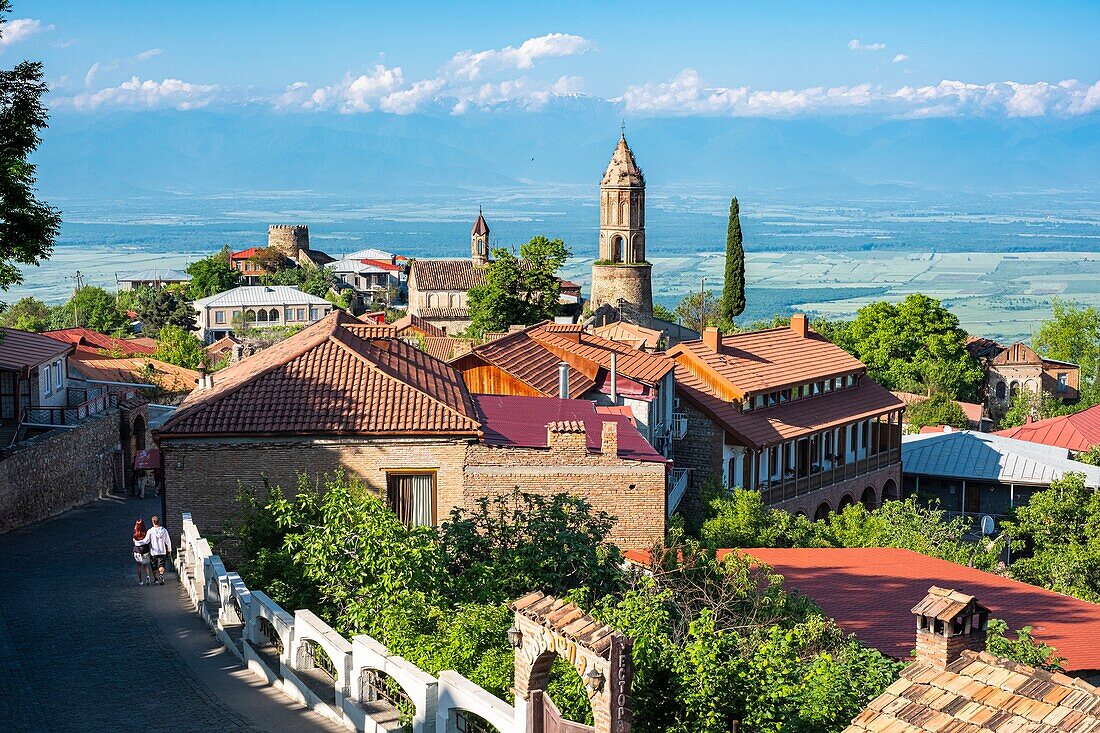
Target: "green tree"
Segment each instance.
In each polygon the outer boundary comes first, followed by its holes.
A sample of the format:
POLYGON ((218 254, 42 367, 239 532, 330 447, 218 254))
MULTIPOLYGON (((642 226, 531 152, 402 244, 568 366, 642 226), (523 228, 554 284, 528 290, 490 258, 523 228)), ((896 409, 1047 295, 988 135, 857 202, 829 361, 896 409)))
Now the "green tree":
POLYGON ((1011 575, 1020 580, 1093 602, 1100 602, 1100 492, 1086 488, 1083 474, 1069 473, 1051 483, 1051 488, 1033 494, 1026 505, 1017 507, 1012 518, 1003 522, 1004 531, 1012 538, 1012 547, 1017 556, 1010 567, 1011 575))
POLYGON ((156 339, 162 328, 169 325, 188 331, 197 330, 196 313, 191 302, 184 296, 166 288, 141 287, 137 289, 131 306, 142 324, 142 334, 156 339))
POLYGON ((663 305, 659 303, 654 303, 653 308, 653 316, 657 319, 672 323, 676 323, 676 316, 674 312, 663 305))
POLYGON ((219 254, 204 258, 190 264, 186 269, 191 278, 188 289, 188 294, 193 301, 216 294, 237 287, 242 283, 239 273, 233 270, 227 260, 219 254))
POLYGON ((493 260, 486 268, 486 283, 469 289, 468 306, 471 322, 468 335, 477 337, 487 332, 507 330, 509 325, 524 323, 528 312, 527 305, 521 296, 522 280, 519 260, 506 248, 497 248, 492 251, 493 260))
POLYGON ((711 292, 704 293, 700 291, 685 295, 675 309, 674 314, 682 326, 692 330, 701 332, 703 327, 719 325, 721 320, 719 308, 719 299, 715 293, 711 292))
POLYGON ((1078 453, 1074 456, 1074 460, 1096 466, 1100 466, 1100 445, 1094 445, 1089 450, 1078 453))
POLYGON ((1025 424, 1029 417, 1039 420, 1074 413, 1077 409, 1077 405, 1066 405, 1056 400, 1047 392, 1035 392, 1025 389, 1021 389, 1010 398, 1008 409, 998 422, 998 429, 1004 429, 1025 424))
POLYGON ((1008 624, 1000 619, 989 619, 987 628, 986 651, 996 656, 1038 668, 1054 671, 1061 671, 1065 659, 1057 655, 1057 649, 1044 643, 1036 641, 1032 635, 1032 627, 1025 626, 1017 631, 1015 640, 1006 635, 1008 624))
MULTIPOLYGON (((7 290, 11 285, 23 282, 23 277, 17 265, 36 265, 50 254, 61 224, 60 212, 36 198, 36 166, 29 160, 41 141, 41 131, 47 127, 48 112, 42 100, 48 89, 43 79, 43 66, 41 62, 22 61, 9 70, 0 69, 0 289, 7 290)), ((0 0, 0 40, 11 8, 9 0, 0 0)))
POLYGON ((54 310, 52 327, 56 328, 83 327, 106 334, 124 333, 127 329, 128 317, 118 306, 114 295, 97 286, 85 286, 78 289, 66 303, 54 310))
POLYGON ((293 264, 282 249, 277 246, 271 246, 257 249, 248 261, 257 269, 263 270, 268 273, 277 273, 284 270, 293 268, 293 264))
POLYGON ((728 324, 732 324, 735 318, 743 313, 746 305, 745 294, 745 259, 739 213, 739 200, 735 197, 731 200, 728 224, 725 260, 725 279, 719 309, 719 317, 728 324))
POLYGON ((521 245, 520 250, 522 291, 529 311, 524 322, 531 323, 554 318, 559 313, 559 303, 560 281, 557 274, 571 253, 561 239, 551 239, 540 235, 521 245))
POLYGON ((53 309, 34 297, 27 296, 0 311, 0 325, 11 328, 28 331, 41 332, 50 329, 53 319, 53 309))
POLYGON ((839 344, 863 362, 872 378, 888 389, 911 391, 930 395, 937 391, 946 393, 956 399, 972 399, 983 376, 982 368, 969 354, 966 348, 966 333, 959 326, 958 319, 936 300, 920 294, 911 294, 900 303, 876 302, 861 308, 856 317, 844 331, 839 344))
POLYGON ((947 425, 961 429, 969 429, 969 420, 966 414, 958 403, 948 395, 943 393, 935 393, 931 397, 908 406, 905 415, 911 432, 918 432, 922 428, 928 426, 940 426, 947 425))
POLYGON ((1075 363, 1080 366, 1082 393, 1088 393, 1100 390, 1100 385, 1096 385, 1100 363, 1100 310, 1093 306, 1083 307, 1075 302, 1054 298, 1051 305, 1053 317, 1042 324, 1032 343, 1034 349, 1047 358, 1075 363))
POLYGON ((190 369, 197 369, 205 363, 206 355, 202 342, 190 331, 173 324, 167 324, 160 328, 157 337, 157 347, 153 357, 166 362, 190 369))

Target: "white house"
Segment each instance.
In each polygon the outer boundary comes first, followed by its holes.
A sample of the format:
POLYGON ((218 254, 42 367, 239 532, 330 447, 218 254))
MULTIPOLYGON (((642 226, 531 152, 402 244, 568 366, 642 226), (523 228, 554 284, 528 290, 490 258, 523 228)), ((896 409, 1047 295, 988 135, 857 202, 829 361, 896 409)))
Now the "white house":
POLYGON ((198 335, 207 345, 232 333, 235 326, 239 329, 243 322, 252 328, 264 328, 276 326, 304 326, 323 318, 332 311, 333 305, 328 300, 311 295, 291 286, 259 286, 240 287, 197 300, 193 303, 197 313, 198 335))
POLYGON ((364 249, 345 256, 329 266, 340 280, 358 294, 374 301, 383 296, 392 288, 400 289, 401 278, 405 265, 405 258, 377 249, 364 249))

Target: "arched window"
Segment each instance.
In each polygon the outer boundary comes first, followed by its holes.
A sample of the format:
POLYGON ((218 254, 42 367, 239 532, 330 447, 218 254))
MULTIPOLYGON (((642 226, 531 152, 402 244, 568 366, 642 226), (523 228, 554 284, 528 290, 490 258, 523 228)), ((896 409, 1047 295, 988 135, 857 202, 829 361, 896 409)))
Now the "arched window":
POLYGON ((435 294, 428 294, 428 308, 434 308, 438 307, 438 296, 435 294))
POLYGON ((273 308, 269 310, 269 321, 279 321, 279 314, 277 309, 273 308))
POLYGON ((268 320, 268 316, 267 311, 263 309, 258 309, 256 316, 256 320, 261 322, 265 322, 268 320))
POLYGON ((998 381, 996 388, 996 395, 997 399, 1001 400, 1005 400, 1007 391, 1004 381, 998 381))
POLYGON ((623 237, 620 235, 613 235, 611 243, 611 247, 610 258, 612 262, 621 262, 623 257, 623 237))
POLYGON ((255 322, 257 319, 257 313, 253 310, 249 309, 244 312, 244 319, 246 323, 251 322, 255 322))
POLYGON ((1010 386, 1010 396, 1015 397, 1019 394, 1020 386, 1019 382, 1013 381, 1010 386))

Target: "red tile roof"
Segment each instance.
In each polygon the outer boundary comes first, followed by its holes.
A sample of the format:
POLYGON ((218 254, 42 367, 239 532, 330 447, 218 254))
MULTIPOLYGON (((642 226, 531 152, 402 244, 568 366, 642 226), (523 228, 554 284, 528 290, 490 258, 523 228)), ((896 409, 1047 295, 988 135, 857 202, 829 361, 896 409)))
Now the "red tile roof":
POLYGON ((766 564, 785 577, 787 586, 806 595, 847 632, 854 633, 863 643, 895 658, 906 659, 915 645, 915 625, 911 610, 932 585, 948 587, 973 596, 991 611, 992 617, 1004 619, 1012 632, 1026 625, 1033 627, 1035 638, 1055 647, 1067 661, 1066 670, 1100 670, 1100 606, 994 574, 897 548, 819 549, 789 549, 761 548, 742 551, 766 564))
POLYGON ((240 251, 231 253, 231 260, 246 260, 255 256, 260 249, 256 247, 251 247, 240 251))
POLYGON ((887 413, 902 407, 904 403, 868 377, 864 377, 857 386, 776 406, 743 413, 717 395, 693 373, 683 366, 676 368, 676 395, 686 399, 747 445, 757 450, 800 436, 887 413))
POLYGON ((381 339, 362 338, 353 332, 371 327, 337 310, 295 335, 214 375, 214 386, 192 393, 159 432, 160 436, 246 434, 478 435, 479 426, 472 402, 458 371, 397 338, 381 339))
POLYGON ((60 341, 41 334, 4 327, 0 327, 0 369, 9 370, 20 370, 34 367, 70 352, 74 349, 73 344, 60 341))
POLYGON ((443 308, 426 308, 420 309, 420 316, 425 319, 438 320, 454 320, 459 321, 470 320, 469 312, 467 308, 454 308, 447 307, 443 308))
MULTIPOLYGON (((547 396, 558 396, 558 369, 561 359, 551 351, 532 339, 529 332, 530 328, 504 335, 494 340, 476 347, 469 353, 454 359, 458 368, 463 370, 479 363, 491 364, 506 372, 514 378, 547 396)), ((591 377, 576 369, 571 369, 569 380, 569 396, 573 398, 579 397, 594 387, 594 382, 591 377)))
POLYGON ((394 264, 383 260, 371 259, 362 259, 361 262, 387 271, 395 271, 399 272, 403 270, 403 266, 394 264))
POLYGON ((619 374, 646 384, 655 385, 669 372, 675 368, 675 362, 664 355, 639 351, 626 344, 620 343, 579 329, 573 332, 559 324, 540 324, 529 329, 530 337, 568 362, 567 354, 575 356, 609 370, 612 353, 618 353, 616 366, 619 374))
POLYGON ((803 337, 790 328, 781 327, 730 335, 722 337, 719 354, 712 351, 700 340, 681 343, 668 351, 668 355, 698 373, 706 372, 725 383, 734 392, 740 394, 767 392, 827 378, 867 371, 861 362, 817 333, 810 331, 803 337))
POLYGON ((425 260, 413 260, 410 269, 410 279, 417 290, 442 290, 465 291, 485 283, 487 267, 475 265, 471 259, 425 260))
POLYGON ((441 337, 446 335, 442 329, 430 323, 420 316, 411 314, 407 314, 392 324, 396 329, 399 335, 404 335, 404 332, 411 330, 419 333, 424 336, 430 336, 441 337))
POLYGON ((490 230, 480 210, 478 217, 471 230, 471 235, 476 235, 483 236, 489 234, 490 230))
POLYGON ((598 411, 589 400, 564 400, 546 397, 473 395, 484 432, 484 440, 487 445, 536 448, 547 448, 547 425, 553 423, 575 423, 578 431, 583 425, 589 450, 597 453, 601 450, 602 425, 609 421, 617 424, 618 456, 624 459, 652 462, 666 462, 665 458, 653 449, 637 429, 628 416, 598 411))
POLYGON ((43 332, 43 335, 59 341, 70 343, 80 346, 102 349, 107 351, 123 353, 128 356, 134 356, 154 353, 156 349, 155 344, 151 346, 133 339, 123 339, 110 336, 85 328, 70 328, 43 332))
POLYGON ((198 372, 146 356, 117 358, 103 355, 99 350, 78 347, 69 359, 69 367, 83 375, 87 380, 127 384, 146 384, 153 380, 155 384, 166 391, 179 394, 192 391, 197 384, 198 372))
POLYGON ((474 344, 468 339, 443 336, 423 336, 421 346, 425 352, 442 361, 447 361, 469 352, 474 344))
POLYGON ((996 432, 995 434, 1041 444, 1056 446, 1079 452, 1088 450, 1095 445, 1100 445, 1100 404, 1070 415, 1045 419, 996 432))
POLYGON ((662 334, 661 330, 652 329, 621 321, 617 321, 596 328, 595 333, 600 336, 618 342, 625 343, 635 348, 641 348, 656 349, 660 341, 662 334))

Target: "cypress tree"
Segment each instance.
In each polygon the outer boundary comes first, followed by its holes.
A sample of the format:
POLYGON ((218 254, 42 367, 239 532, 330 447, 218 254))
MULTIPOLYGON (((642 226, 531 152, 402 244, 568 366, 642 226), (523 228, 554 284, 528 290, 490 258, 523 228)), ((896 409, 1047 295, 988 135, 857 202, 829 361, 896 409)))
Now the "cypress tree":
POLYGON ((731 324, 733 319, 742 314, 746 306, 745 295, 745 267, 743 243, 739 215, 739 203, 735 196, 731 201, 727 233, 725 269, 725 280, 719 309, 722 320, 731 324))

